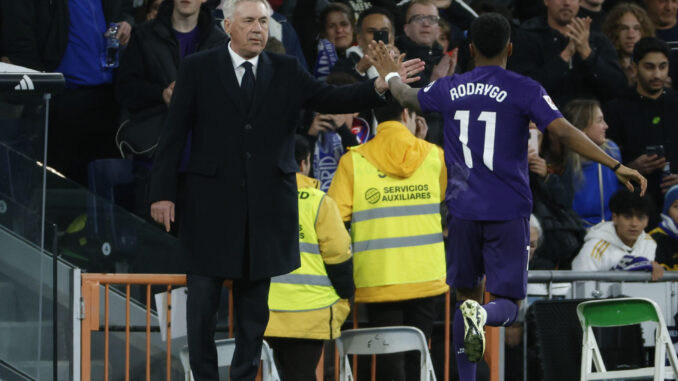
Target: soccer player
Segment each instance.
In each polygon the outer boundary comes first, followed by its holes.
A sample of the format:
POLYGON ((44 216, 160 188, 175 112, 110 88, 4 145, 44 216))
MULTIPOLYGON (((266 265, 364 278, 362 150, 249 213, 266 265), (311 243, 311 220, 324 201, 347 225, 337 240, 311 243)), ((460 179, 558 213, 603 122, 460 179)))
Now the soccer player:
POLYGON ((475 363, 483 357, 485 347, 484 326, 510 326, 517 316, 519 303, 526 295, 529 246, 529 219, 532 201, 528 180, 527 160, 528 124, 531 119, 541 131, 547 129, 573 151, 613 169, 620 181, 632 190, 631 180, 639 184, 644 194, 647 181, 636 171, 626 167, 605 153, 585 135, 565 120, 543 88, 534 80, 504 69, 512 48, 509 22, 497 13, 487 13, 474 20, 470 28, 471 41, 470 50, 475 60, 475 69, 467 73, 441 78, 422 89, 413 89, 403 83, 397 73, 402 57, 392 58, 383 44, 373 42, 369 48, 374 65, 387 82, 394 97, 403 107, 426 112, 440 112, 444 118, 444 147, 448 176, 446 200, 449 209, 448 224, 447 281, 456 291, 458 300, 454 318, 453 342, 457 358, 459 376, 462 381, 475 380, 475 363), (491 302, 479 305, 483 292, 482 276, 486 276, 486 287, 491 296, 491 302))

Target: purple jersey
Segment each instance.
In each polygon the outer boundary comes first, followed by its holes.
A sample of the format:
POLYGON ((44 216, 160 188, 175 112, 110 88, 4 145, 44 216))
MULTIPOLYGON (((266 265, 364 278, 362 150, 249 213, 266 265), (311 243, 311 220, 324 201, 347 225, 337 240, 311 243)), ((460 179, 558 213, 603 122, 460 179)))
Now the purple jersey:
POLYGON ((481 66, 467 73, 441 78, 419 91, 418 99, 423 111, 441 112, 444 118, 444 149, 448 174, 448 182, 446 198, 449 211, 458 218, 469 220, 509 220, 529 217, 532 205, 527 166, 527 151, 530 119, 542 132, 553 120, 563 117, 540 84, 529 78, 504 69, 498 66, 481 66))

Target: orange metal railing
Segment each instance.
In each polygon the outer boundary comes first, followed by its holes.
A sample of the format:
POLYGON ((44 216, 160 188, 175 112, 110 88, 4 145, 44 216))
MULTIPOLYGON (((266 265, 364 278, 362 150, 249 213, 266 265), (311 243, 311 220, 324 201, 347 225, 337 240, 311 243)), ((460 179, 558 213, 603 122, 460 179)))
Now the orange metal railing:
MULTIPOLYGON (((130 290, 132 285, 146 286, 146 380, 150 381, 151 369, 150 353, 151 333, 151 286, 166 286, 168 291, 166 328, 167 332, 166 349, 166 368, 167 380, 171 380, 171 291, 173 287, 186 285, 186 275, 136 274, 95 274, 82 274, 81 279, 82 297, 85 311, 81 326, 81 381, 91 381, 91 358, 92 332, 100 330, 100 286, 104 286, 104 381, 108 381, 109 375, 109 288, 112 284, 125 286, 125 380, 129 381, 130 377, 130 290)), ((229 309, 229 336, 232 336, 232 316, 229 309)), ((230 288, 230 282, 226 281, 226 286, 230 288)))
MULTIPOLYGON (((130 289, 132 285, 146 286, 146 357, 146 380, 149 381, 151 376, 151 363, 150 359, 151 349, 151 286, 166 286, 168 291, 166 329, 167 334, 166 347, 166 368, 167 380, 171 380, 171 291, 173 287, 186 286, 186 275, 145 274, 100 274, 88 273, 81 276, 81 290, 84 307, 84 317, 81 324, 81 381, 91 381, 91 366, 92 332, 100 330, 100 287, 104 286, 104 381, 108 381, 109 373, 109 289, 111 285, 120 285, 125 286, 125 380, 129 381, 130 377, 130 289)), ((486 327, 487 349, 484 357, 490 368, 490 381, 499 381, 499 328, 486 327)), ((450 291, 445 295, 444 354, 444 381, 449 381, 450 375, 450 330, 451 326, 450 305, 450 291)), ((229 315, 228 319, 229 337, 233 337, 233 310, 232 297, 229 297, 229 315)), ((322 381, 323 373, 324 354, 316 370, 317 379, 322 381)), ((335 380, 339 379, 339 356, 335 350, 335 380)), ((353 327, 358 329, 357 308, 353 308, 353 327)), ((354 379, 356 378, 357 364, 357 358, 353 357, 353 364, 354 379)), ((372 381, 376 371, 376 363, 373 356, 372 367, 372 381)), ((224 283, 230 289, 230 280, 224 283)))

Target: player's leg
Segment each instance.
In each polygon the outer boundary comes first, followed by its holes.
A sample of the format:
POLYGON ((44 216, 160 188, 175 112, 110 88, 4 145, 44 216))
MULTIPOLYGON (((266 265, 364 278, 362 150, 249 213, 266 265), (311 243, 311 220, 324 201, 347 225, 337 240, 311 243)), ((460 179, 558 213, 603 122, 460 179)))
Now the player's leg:
POLYGON ((518 316, 519 302, 525 297, 527 285, 527 272, 529 253, 529 220, 525 218, 515 220, 487 223, 484 233, 485 242, 483 251, 486 277, 486 288, 491 295, 491 301, 483 306, 487 314, 486 324, 492 326, 510 326, 518 316))
POLYGON ((476 369, 476 363, 469 361, 464 344, 468 326, 462 313, 459 308, 465 300, 481 300, 483 289, 482 281, 483 275, 482 250, 482 224, 478 222, 459 219, 449 214, 448 221, 447 270, 447 280, 451 287, 456 290, 457 298, 453 321, 453 347, 457 361, 458 374, 461 381, 475 381, 476 369))
POLYGON ((479 304, 478 299, 465 301, 460 307, 465 325, 464 348, 470 361, 478 361, 482 358, 485 348, 484 326, 510 326, 518 316, 519 306, 518 302, 524 298, 527 284, 527 269, 529 249, 529 222, 526 218, 507 221, 489 221, 483 223, 482 238, 482 246, 484 269, 486 277, 486 288, 492 296, 491 301, 484 305, 479 304))

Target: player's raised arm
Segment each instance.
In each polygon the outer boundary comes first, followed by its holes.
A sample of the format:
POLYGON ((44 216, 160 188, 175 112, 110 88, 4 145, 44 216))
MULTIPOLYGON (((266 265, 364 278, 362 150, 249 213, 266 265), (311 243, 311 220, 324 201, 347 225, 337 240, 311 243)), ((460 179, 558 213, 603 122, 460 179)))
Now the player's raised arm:
POLYGON ((647 185, 647 180, 637 171, 627 167, 608 155, 587 137, 584 133, 573 126, 564 118, 557 118, 547 126, 547 130, 551 133, 555 134, 567 147, 585 157, 598 162, 614 170, 617 177, 629 190, 633 191, 633 187, 631 181, 636 182, 641 187, 641 195, 644 195, 647 185))
MULTIPOLYGON (((404 53, 397 57, 392 57, 386 45, 381 41, 377 43, 373 41, 368 48, 368 55, 371 62, 379 73, 380 77, 384 79, 387 83, 393 96, 402 107, 414 110, 419 113, 421 112, 421 107, 417 98, 418 88, 412 88, 404 82, 402 78, 404 53), (391 75, 388 74, 395 73, 391 75)), ((406 82, 411 82, 409 76, 413 74, 406 69, 404 73, 406 82)), ((423 71, 423 64, 421 67, 423 71)))

